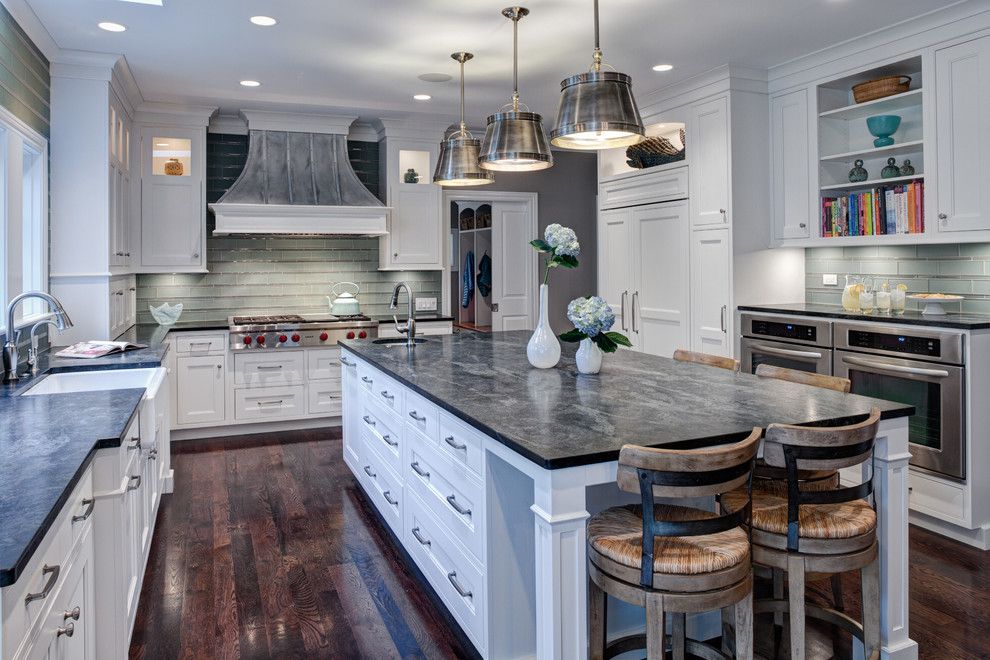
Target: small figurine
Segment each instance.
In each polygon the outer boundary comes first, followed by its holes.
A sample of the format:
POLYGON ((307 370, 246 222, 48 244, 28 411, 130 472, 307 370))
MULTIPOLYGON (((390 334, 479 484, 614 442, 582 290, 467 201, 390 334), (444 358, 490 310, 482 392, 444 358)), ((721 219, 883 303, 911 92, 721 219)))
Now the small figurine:
POLYGON ((419 175, 414 168, 409 168, 405 173, 403 179, 405 183, 409 183, 413 184, 418 183, 419 179, 419 175))
POLYGON ((900 172, 901 176, 914 176, 916 172, 914 167, 911 164, 910 159, 905 159, 903 164, 900 168, 900 172))
POLYGON ((892 157, 887 159, 887 165, 881 170, 881 178, 893 178, 901 176, 901 171, 895 163, 895 158, 892 157))
POLYGON ((868 176, 867 170, 863 167, 864 161, 858 158, 854 163, 854 168, 851 169, 848 175, 849 181, 853 183, 861 182, 867 180, 868 176))

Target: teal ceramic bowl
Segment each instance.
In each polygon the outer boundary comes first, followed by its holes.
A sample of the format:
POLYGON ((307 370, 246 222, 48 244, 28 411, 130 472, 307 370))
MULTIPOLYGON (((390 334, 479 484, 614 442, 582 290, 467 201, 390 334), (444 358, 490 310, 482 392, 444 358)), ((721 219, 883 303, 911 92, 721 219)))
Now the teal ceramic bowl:
POLYGON ((883 147, 893 145, 894 141, 891 136, 897 131, 901 122, 901 117, 897 115, 878 115, 876 116, 871 116, 866 119, 869 132, 875 137, 874 144, 875 147, 883 147))

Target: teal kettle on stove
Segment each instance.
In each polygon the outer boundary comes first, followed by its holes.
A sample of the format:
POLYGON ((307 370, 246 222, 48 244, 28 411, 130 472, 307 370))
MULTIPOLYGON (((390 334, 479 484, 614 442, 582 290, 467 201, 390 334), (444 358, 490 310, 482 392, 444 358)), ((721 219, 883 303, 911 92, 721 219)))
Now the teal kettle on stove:
POLYGON ((360 305, 358 300, 355 295, 360 292, 360 288, 356 283, 350 282, 339 282, 331 285, 331 291, 334 297, 329 296, 327 297, 330 307, 330 313, 335 316, 355 316, 360 314, 360 305), (353 294, 349 291, 337 291, 346 285, 354 288, 353 294))

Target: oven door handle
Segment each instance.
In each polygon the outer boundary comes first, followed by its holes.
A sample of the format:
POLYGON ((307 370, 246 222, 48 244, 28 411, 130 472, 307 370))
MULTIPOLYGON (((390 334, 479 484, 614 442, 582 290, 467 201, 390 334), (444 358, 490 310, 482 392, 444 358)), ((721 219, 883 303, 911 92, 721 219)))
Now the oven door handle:
POLYGON ((813 351, 803 351, 787 349, 783 349, 767 346, 760 344, 752 344, 750 348, 752 352, 759 352, 778 356, 804 358, 819 359, 823 357, 822 353, 813 351))
POLYGON ((885 371, 930 377, 943 378, 947 378, 951 375, 948 371, 939 369, 928 369, 883 363, 856 357, 847 356, 843 356, 842 359, 845 363, 863 367, 885 371))

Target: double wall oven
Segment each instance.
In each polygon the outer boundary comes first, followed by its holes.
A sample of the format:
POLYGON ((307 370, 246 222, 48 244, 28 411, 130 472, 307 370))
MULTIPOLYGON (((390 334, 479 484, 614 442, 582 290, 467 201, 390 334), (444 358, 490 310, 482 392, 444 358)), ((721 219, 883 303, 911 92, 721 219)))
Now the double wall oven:
POLYGON ((909 437, 912 456, 911 465, 954 479, 966 480, 965 333, 960 331, 878 323, 857 323, 744 313, 742 319, 741 357, 743 369, 752 372, 762 363, 849 378, 852 393, 913 405, 916 413, 909 419, 909 437))

